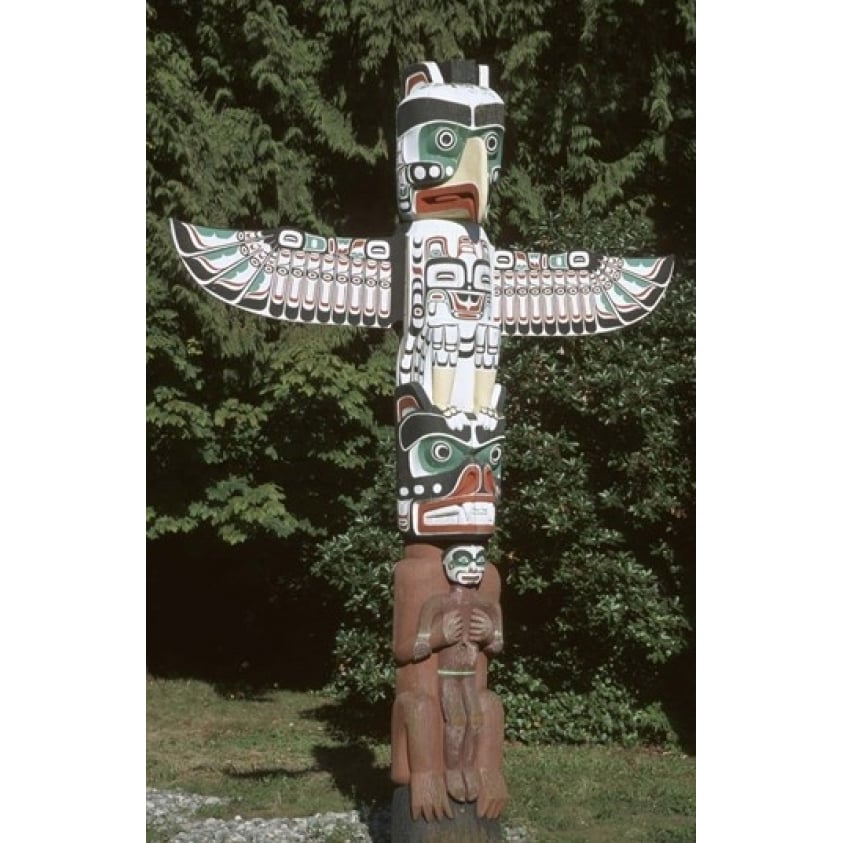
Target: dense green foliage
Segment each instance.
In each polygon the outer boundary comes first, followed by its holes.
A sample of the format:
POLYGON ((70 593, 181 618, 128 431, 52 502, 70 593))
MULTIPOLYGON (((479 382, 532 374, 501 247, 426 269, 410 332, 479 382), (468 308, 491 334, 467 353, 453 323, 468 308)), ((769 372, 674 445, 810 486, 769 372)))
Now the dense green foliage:
POLYGON ((659 311, 640 325, 600 339, 508 341, 500 370, 508 391, 503 509, 492 553, 506 579, 503 601, 507 647, 490 679, 506 701, 509 735, 522 740, 665 741, 673 736, 665 712, 677 690, 667 682, 689 650, 693 621, 694 541, 693 178, 694 4, 683 0, 651 5, 638 0, 480 0, 447 6, 429 0, 273 3, 169 0, 148 3, 148 527, 150 559, 171 563, 176 539, 215 557, 236 545, 232 565, 273 564, 276 606, 293 599, 304 617, 336 630, 334 686, 355 697, 377 702, 390 696, 391 567, 401 553, 394 520, 391 396, 396 340, 389 332, 279 325, 226 307, 194 288, 179 266, 164 223, 169 215, 205 225, 294 226, 322 233, 386 235, 396 224, 392 141, 398 73, 410 61, 464 56, 487 62, 508 110, 503 178, 493 195, 488 233, 501 247, 588 248, 626 254, 677 253, 677 276, 659 311))

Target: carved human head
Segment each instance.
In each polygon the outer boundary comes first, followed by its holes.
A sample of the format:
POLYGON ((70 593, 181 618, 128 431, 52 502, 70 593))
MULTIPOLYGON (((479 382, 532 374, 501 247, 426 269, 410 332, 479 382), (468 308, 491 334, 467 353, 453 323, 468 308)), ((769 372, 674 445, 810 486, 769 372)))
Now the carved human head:
POLYGON ((479 545, 456 545, 447 549, 443 555, 443 565, 445 574, 449 581, 464 586, 478 586, 482 580, 486 564, 485 546, 479 545))

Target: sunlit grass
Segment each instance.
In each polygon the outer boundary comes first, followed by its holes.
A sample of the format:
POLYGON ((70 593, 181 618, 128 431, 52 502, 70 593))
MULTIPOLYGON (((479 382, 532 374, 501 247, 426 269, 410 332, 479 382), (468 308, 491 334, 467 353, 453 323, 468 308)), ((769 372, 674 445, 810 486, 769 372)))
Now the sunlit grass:
MULTIPOLYGON (((342 728, 343 708, 325 695, 277 690, 251 696, 221 692, 199 681, 150 679, 147 684, 147 784, 152 787, 178 789, 226 798, 227 802, 209 813, 220 818, 301 816, 389 804, 393 787, 389 780, 389 753, 385 723, 383 740, 351 736, 342 728)), ((508 745, 505 754, 505 770, 512 798, 504 819, 507 825, 526 827, 535 843, 615 843, 632 840, 641 843, 687 843, 694 840, 694 760, 678 753, 600 747, 536 746, 508 745)))

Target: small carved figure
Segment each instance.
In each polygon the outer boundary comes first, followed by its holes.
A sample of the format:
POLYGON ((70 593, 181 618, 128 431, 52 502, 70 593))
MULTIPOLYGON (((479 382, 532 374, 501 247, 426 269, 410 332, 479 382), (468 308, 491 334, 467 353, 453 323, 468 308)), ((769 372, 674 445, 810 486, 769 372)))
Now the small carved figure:
POLYGON ((449 800, 476 802, 476 816, 492 819, 499 817, 509 799, 502 771, 504 718, 500 699, 487 688, 487 657, 501 650, 503 641, 500 618, 500 578, 494 564, 484 565, 481 546, 458 545, 446 552, 451 579, 448 574, 441 549, 431 544, 413 543, 405 546, 405 557, 396 565, 395 584, 394 652, 397 663, 397 695, 392 715, 392 777, 396 784, 409 784, 412 817, 430 820, 453 816, 449 800))
POLYGON ((475 801, 479 794, 479 782, 476 766, 477 748, 483 725, 483 717, 476 680, 478 654, 481 650, 489 656, 502 651, 503 641, 500 605, 478 595, 477 588, 482 580, 486 561, 484 547, 479 545, 459 545, 448 550, 443 557, 444 571, 451 585, 449 593, 429 597, 422 607, 413 655, 416 662, 432 655, 431 632, 436 623, 440 623, 444 645, 439 651, 438 668, 440 699, 445 723, 444 746, 445 780, 447 792, 456 802, 475 801))

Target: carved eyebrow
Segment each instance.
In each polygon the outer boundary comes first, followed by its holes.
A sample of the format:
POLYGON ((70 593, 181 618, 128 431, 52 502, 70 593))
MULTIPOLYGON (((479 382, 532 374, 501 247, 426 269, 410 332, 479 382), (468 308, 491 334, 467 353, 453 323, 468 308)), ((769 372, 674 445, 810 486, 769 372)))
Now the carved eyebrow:
POLYGON ((504 106, 501 104, 488 104, 486 105, 480 105, 475 108, 475 125, 478 126, 496 125, 504 127, 504 106))
POLYGON ((444 438, 461 445, 470 446, 471 436, 471 430, 469 426, 461 430, 451 430, 447 425, 443 416, 439 414, 419 412, 410 414, 399 424, 398 436, 402 450, 407 450, 418 441, 431 436, 444 438))
POLYGON ((433 98, 417 98, 402 103, 398 106, 396 122, 397 135, 400 135, 417 125, 436 120, 443 120, 457 123, 467 126, 471 126, 471 108, 466 105, 433 98))

